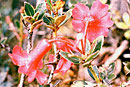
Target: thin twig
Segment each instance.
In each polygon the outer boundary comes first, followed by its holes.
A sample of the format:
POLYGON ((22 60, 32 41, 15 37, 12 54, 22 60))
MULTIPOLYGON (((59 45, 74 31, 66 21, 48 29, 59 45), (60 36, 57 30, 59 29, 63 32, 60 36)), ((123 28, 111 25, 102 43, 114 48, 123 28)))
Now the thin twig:
MULTIPOLYGON (((46 84, 50 84, 52 79, 55 67, 56 66, 52 66, 52 68, 49 76, 48 83, 46 84)), ((55 55, 56 58, 56 53, 57 51, 55 43, 53 43, 55 55)))
MULTIPOLYGON (((57 60, 59 59, 57 58, 59 55, 59 51, 58 51, 55 43, 53 43, 54 51, 55 55, 55 59, 58 59, 53 62, 59 62, 57 60)), ((52 69, 49 76, 48 83, 49 84, 50 84, 53 76, 54 71, 56 67, 56 65, 53 65, 52 69)), ((56 32, 53 32, 53 38, 56 38, 57 34, 56 32)))
POLYGON ((32 39, 33 32, 31 32, 30 34, 29 32, 28 39, 27 50, 27 54, 28 52, 29 54, 32 49, 33 48, 32 39))
POLYGON ((46 84, 50 84, 53 76, 54 70, 54 66, 53 66, 50 73, 48 80, 48 83, 46 84))
POLYGON ((109 66, 109 64, 110 64, 116 60, 124 51, 125 50, 128 48, 128 42, 129 41, 125 40, 123 41, 122 41, 121 45, 117 48, 113 54, 113 55, 110 56, 109 59, 107 59, 106 63, 105 61, 105 66, 109 66))
POLYGON ((23 87, 24 77, 26 75, 22 74, 21 75, 20 83, 18 87, 23 87))

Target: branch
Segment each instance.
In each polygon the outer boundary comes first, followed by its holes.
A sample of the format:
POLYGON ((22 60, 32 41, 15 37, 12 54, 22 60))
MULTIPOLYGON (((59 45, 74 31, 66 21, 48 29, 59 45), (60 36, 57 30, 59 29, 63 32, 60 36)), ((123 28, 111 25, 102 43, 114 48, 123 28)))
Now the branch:
POLYGON ((116 60, 118 57, 119 59, 119 57, 124 51, 125 50, 128 48, 128 42, 129 41, 126 40, 122 41, 121 45, 117 48, 113 54, 114 55, 112 55, 106 60, 105 65, 105 66, 109 66, 109 64, 110 64, 116 60))

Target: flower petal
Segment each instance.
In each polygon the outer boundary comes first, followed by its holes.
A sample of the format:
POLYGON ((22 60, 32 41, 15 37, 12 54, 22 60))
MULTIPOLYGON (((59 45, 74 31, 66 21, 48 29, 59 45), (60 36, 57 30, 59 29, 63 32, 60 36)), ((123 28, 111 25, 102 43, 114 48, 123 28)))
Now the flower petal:
POLYGON ((37 69, 41 67, 38 66, 39 63, 42 59, 45 54, 51 49, 52 45, 45 39, 43 39, 43 40, 39 42, 37 46, 35 47, 33 51, 31 51, 30 55, 29 53, 29 58, 33 59, 30 61, 28 70, 27 74, 28 74, 37 69))
POLYGON ((12 62, 16 65, 20 66, 25 65, 28 60, 28 57, 27 52, 22 50, 22 48, 16 45, 13 49, 12 54, 11 53, 7 54, 11 57, 12 62))
POLYGON ((34 71, 28 75, 28 82, 30 83, 34 80, 36 76, 37 70, 34 71))
POLYGON ((73 19, 72 22, 73 27, 75 31, 80 32, 84 32, 85 28, 85 23, 83 21, 79 20, 77 20, 73 19))
POLYGON ((105 16, 101 18, 100 25, 100 26, 105 27, 111 27, 112 26, 114 22, 110 19, 110 12, 108 12, 105 16))
POLYGON ((87 31, 87 39, 91 42, 99 36, 101 36, 102 35, 106 37, 108 34, 108 29, 107 28, 99 27, 101 28, 94 29, 88 28, 87 31))
POLYGON ((73 63, 63 58, 61 58, 58 64, 60 65, 57 65, 57 67, 55 71, 55 73, 61 72, 63 75, 67 72, 67 70, 71 69, 70 68, 73 64, 73 63))
POLYGON ((18 70, 18 73, 21 73, 26 74, 29 66, 27 65, 23 65, 25 66, 20 66, 18 70))
MULTIPOLYGON (((55 55, 51 54, 49 56, 49 63, 54 62, 55 57, 53 56, 55 55)), ((51 70, 53 66, 51 65, 47 65, 49 70, 51 70)))
POLYGON ((63 59, 63 58, 61 58, 58 63, 54 72, 55 73, 61 72, 60 71, 62 67, 64 62, 63 59))
POLYGON ((64 75, 70 68, 73 64, 73 63, 65 59, 64 58, 64 62, 60 72, 64 75))
POLYGON ((43 67, 43 61, 41 60, 38 64, 39 69, 42 69, 43 67))
POLYGON ((47 78, 49 76, 45 74, 39 70, 37 70, 36 78, 40 85, 45 84, 47 82, 47 78))
POLYGON ((92 6, 91 9, 91 15, 94 16, 95 16, 100 19, 101 17, 107 14, 108 10, 108 5, 106 4, 102 4, 99 0, 95 0, 97 1, 94 1, 92 6))
POLYGON ((89 8, 83 4, 79 3, 78 4, 77 3, 72 11, 72 17, 75 19, 83 20, 88 14, 89 12, 89 8))

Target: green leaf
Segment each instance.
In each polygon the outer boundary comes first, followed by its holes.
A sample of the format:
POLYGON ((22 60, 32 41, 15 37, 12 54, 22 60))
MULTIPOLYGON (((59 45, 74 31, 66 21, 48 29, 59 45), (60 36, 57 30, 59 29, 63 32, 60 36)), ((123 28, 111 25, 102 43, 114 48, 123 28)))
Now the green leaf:
POLYGON ((34 9, 34 8, 30 3, 26 2, 24 2, 25 10, 26 15, 29 16, 33 16, 35 12, 34 9))
POLYGON ((5 44, 7 40, 7 37, 3 38, 0 42, 0 44, 5 44))
POLYGON ((38 10, 34 15, 33 18, 36 20, 38 18, 39 12, 38 10))
POLYGON ((99 74, 98 69, 96 65, 94 65, 93 68, 94 71, 99 78, 99 74))
POLYGON ((78 58, 75 56, 70 56, 68 55, 72 55, 66 52, 62 51, 61 50, 60 54, 62 57, 74 63, 75 64, 79 64, 80 63, 79 58, 78 58))
POLYGON ((102 36, 97 37, 93 42, 92 45, 92 50, 91 48, 90 54, 93 53, 94 53, 99 50, 100 51, 103 45, 104 39, 104 37, 102 36))
POLYGON ((124 34, 125 38, 129 40, 130 38, 130 30, 127 30, 124 34))
POLYGON ((85 52, 88 54, 91 48, 91 47, 90 43, 88 39, 86 39, 86 45, 85 52))
POLYGON ((52 5, 50 0, 47 0, 47 4, 51 7, 49 8, 52 9, 52 5))
POLYGON ((59 27, 60 26, 61 26, 67 22, 68 20, 72 15, 72 9, 69 10, 65 13, 66 17, 64 21, 60 23, 59 27))
POLYGON ((81 80, 77 80, 72 83, 74 84, 70 86, 73 87, 94 87, 98 84, 87 81, 81 80))
POLYGON ((24 16, 23 19, 28 22, 32 24, 33 22, 34 24, 35 20, 33 17, 29 16, 24 16))
POLYGON ((76 4, 77 2, 77 0, 71 0, 69 1, 73 4, 76 4))
POLYGON ((99 52, 100 51, 96 51, 96 52, 91 54, 86 58, 85 62, 88 62, 92 60, 96 57, 98 56, 99 52))
POLYGON ((37 20, 38 20, 42 19, 45 13, 46 5, 46 3, 41 3, 36 7, 35 12, 39 12, 39 14, 37 18, 37 20))
POLYGON ((93 80, 95 80, 92 73, 91 72, 89 68, 87 68, 89 74, 93 80))
POLYGON ((20 28, 20 24, 18 20, 15 20, 15 24, 17 28, 20 28))
POLYGON ((42 3, 38 4, 38 5, 35 10, 35 14, 37 11, 41 11, 42 9, 43 3, 42 3))
POLYGON ((98 66, 93 66, 91 65, 87 68, 90 68, 88 70, 91 77, 95 79, 94 80, 98 83, 100 83, 99 77, 99 73, 97 67, 98 66))
POLYGON ((43 12, 45 11, 40 11, 40 14, 38 16, 38 20, 42 19, 45 13, 43 12))
POLYGON ((115 74, 111 73, 113 74, 108 75, 108 80, 111 80, 115 78, 115 74))
POLYGON ((48 25, 52 24, 48 17, 44 16, 43 18, 43 22, 44 22, 48 25))
POLYGON ((51 16, 46 17, 51 21, 52 25, 54 22, 54 18, 51 16))
POLYGON ((107 72, 108 74, 112 74, 114 71, 115 67, 115 63, 111 63, 108 68, 107 72))
POLYGON ((100 77, 103 81, 106 77, 106 76, 104 72, 102 72, 100 73, 100 77))
POLYGON ((55 2, 58 0, 53 0, 55 2))

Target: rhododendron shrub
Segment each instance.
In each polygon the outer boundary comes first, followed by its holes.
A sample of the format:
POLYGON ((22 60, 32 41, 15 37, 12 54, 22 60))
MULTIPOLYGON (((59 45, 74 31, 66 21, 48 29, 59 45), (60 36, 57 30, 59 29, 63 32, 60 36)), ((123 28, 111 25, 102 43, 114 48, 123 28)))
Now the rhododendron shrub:
POLYGON ((97 57, 103 45, 104 37, 104 36, 107 37, 108 33, 108 28, 112 26, 114 24, 113 23, 110 18, 110 14, 108 11, 108 5, 104 4, 103 4, 98 0, 94 1, 92 7, 89 9, 88 7, 81 3, 76 4, 74 8, 72 10, 68 10, 65 14, 60 13, 59 10, 63 10, 63 5, 64 7, 65 2, 61 0, 52 3, 51 0, 47 0, 43 3, 40 3, 35 9, 32 5, 26 2, 24 8, 22 8, 20 12, 22 17, 25 22, 25 26, 29 25, 30 28, 28 32, 28 44, 27 51, 25 51, 20 47, 16 45, 13 49, 12 51, 13 52, 8 54, 12 60, 13 64, 19 66, 18 72, 27 76, 28 76, 28 81, 29 83, 33 81, 35 77, 40 85, 45 84, 50 84, 52 79, 53 73, 60 73, 63 75, 75 64, 81 64, 85 67, 88 67, 89 74, 93 77, 95 81, 99 84, 100 80, 95 73, 95 68, 98 72, 97 67, 91 65, 92 60, 97 57), (43 24, 47 27, 53 30, 52 35, 50 39, 45 39, 45 38, 40 41, 39 42, 33 50, 31 50, 32 44, 32 39, 33 31, 38 28, 43 24), (72 40, 67 38, 63 36, 57 35, 57 32, 66 21, 70 18, 71 18, 71 14, 73 18, 72 21, 73 29, 78 32, 76 38, 77 39, 72 40), (51 70, 51 71, 50 75, 43 73, 42 70, 46 64, 47 65, 48 65, 49 70, 51 70), (49 54, 47 64, 43 63, 44 57, 48 52, 52 54, 49 54), (42 8, 42 5, 46 5, 44 6, 42 8))

